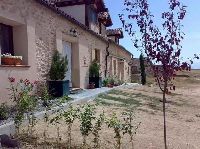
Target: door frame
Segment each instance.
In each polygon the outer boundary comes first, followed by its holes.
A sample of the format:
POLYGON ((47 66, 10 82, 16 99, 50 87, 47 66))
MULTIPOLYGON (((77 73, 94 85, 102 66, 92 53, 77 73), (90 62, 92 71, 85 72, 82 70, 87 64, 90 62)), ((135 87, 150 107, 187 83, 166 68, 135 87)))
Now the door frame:
POLYGON ((72 45, 72 50, 71 55, 72 61, 71 66, 72 64, 72 74, 71 72, 72 78, 72 87, 79 88, 80 86, 80 70, 79 49, 79 41, 78 37, 74 37, 58 29, 56 32, 56 47, 59 52, 62 53, 63 49, 63 41, 70 42, 72 45))

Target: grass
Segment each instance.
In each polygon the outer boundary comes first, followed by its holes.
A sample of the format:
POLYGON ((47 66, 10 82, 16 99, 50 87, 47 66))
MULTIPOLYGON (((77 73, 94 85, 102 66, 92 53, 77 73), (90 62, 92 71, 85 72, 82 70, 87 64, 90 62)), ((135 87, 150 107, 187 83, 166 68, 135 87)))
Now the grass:
POLYGON ((161 105, 160 98, 148 96, 141 93, 128 93, 123 91, 117 90, 113 90, 107 93, 108 94, 103 94, 99 95, 96 99, 97 102, 103 105, 109 106, 111 105, 123 107, 135 108, 139 107, 143 105, 143 106, 145 105, 154 110, 161 110, 161 105), (118 95, 122 96, 122 97, 112 96, 113 95, 118 95), (145 103, 142 103, 142 101, 145 101, 145 103), (112 101, 113 101, 113 103, 109 102, 112 101), (125 97, 123 98, 122 98, 123 96, 125 97), (120 103, 115 103, 118 102, 120 103))
POLYGON ((132 98, 123 99, 123 98, 118 97, 114 97, 108 94, 103 94, 101 95, 95 100, 104 105, 115 105, 125 107, 137 107, 141 105, 140 101, 136 100, 132 98), (108 102, 105 101, 107 100, 110 101, 108 100, 119 102, 123 104, 112 104, 108 102), (102 100, 103 99, 104 99, 106 100, 102 100))
POLYGON ((134 96, 134 94, 126 92, 119 90, 110 90, 112 91, 108 92, 108 94, 121 95, 128 97, 132 97, 133 94, 134 96))
MULTIPOLYGON (((127 107, 132 109, 133 108, 142 107, 140 106, 145 106, 152 110, 157 111, 162 111, 162 99, 158 97, 153 96, 145 95, 141 93, 132 93, 120 90, 113 90, 105 94, 101 94, 96 98, 96 102, 106 106, 111 106, 111 105, 119 107, 127 107), (113 100, 113 104, 112 102, 113 100)), ((170 101, 168 104, 175 106, 182 106, 186 104, 184 101, 180 100, 176 101, 170 101)), ((172 93, 171 96, 179 96, 182 94, 172 93)))

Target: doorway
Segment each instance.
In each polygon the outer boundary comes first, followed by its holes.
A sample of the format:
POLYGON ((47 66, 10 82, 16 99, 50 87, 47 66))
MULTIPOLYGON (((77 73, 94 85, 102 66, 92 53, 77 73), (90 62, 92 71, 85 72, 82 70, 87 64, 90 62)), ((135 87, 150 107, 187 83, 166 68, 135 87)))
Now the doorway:
POLYGON ((65 80, 69 80, 70 84, 70 89, 72 86, 72 43, 64 41, 63 42, 63 53, 62 51, 63 56, 67 56, 68 64, 68 71, 67 69, 65 80))

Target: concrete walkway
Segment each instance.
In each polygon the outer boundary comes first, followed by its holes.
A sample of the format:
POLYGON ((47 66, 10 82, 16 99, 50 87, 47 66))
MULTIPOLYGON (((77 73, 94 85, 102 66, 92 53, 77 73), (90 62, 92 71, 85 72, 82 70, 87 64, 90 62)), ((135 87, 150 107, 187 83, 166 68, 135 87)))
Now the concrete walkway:
POLYGON ((92 98, 89 100, 91 100, 97 96, 102 93, 105 93, 109 91, 118 88, 116 87, 112 88, 102 87, 103 88, 89 89, 85 89, 80 92, 81 93, 75 94, 71 94, 68 96, 74 99, 74 101, 79 101, 85 99, 92 98))
POLYGON ((100 94, 109 92, 111 90, 119 88, 125 88, 130 89, 136 86, 139 86, 139 84, 135 83, 126 83, 128 84, 123 84, 123 85, 111 88, 105 87, 93 89, 85 89, 82 91, 81 92, 81 93, 76 94, 72 95, 74 94, 69 95, 69 97, 73 98, 75 102, 78 101, 85 99, 91 98, 90 99, 89 101, 93 100, 96 97, 100 94))
MULTIPOLYGON (((72 94, 68 96, 74 99, 72 101, 68 103, 68 102, 63 104, 62 103, 62 108, 65 109, 69 106, 69 103, 77 103, 79 104, 88 102, 93 100, 100 94, 109 92, 111 90, 121 88, 126 88, 130 89, 139 85, 136 83, 130 83, 126 84, 123 84, 123 85, 111 88, 104 87, 95 89, 86 89, 77 94, 72 94)), ((14 121, 12 121, 10 122, 0 126, 0 134, 14 135, 15 133, 14 121)), ((37 119, 41 119, 43 118, 46 111, 40 111, 42 112, 37 112, 33 115, 35 115, 37 119)), ((56 106, 58 107, 54 107, 49 110, 48 113, 49 114, 55 113, 57 111, 61 108, 61 106, 56 106)), ((25 124, 28 122, 26 121, 23 123, 25 124)))

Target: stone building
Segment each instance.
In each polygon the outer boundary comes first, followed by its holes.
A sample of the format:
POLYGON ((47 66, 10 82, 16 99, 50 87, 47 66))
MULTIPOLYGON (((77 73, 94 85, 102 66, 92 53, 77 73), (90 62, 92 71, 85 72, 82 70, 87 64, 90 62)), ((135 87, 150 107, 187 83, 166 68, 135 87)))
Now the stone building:
POLYGON ((22 65, 4 65, 0 64, 0 100, 7 100, 7 86, 9 88, 8 77, 14 77, 17 79, 26 78, 32 81, 36 80, 45 81, 51 64, 52 55, 55 49, 64 55, 68 55, 69 67, 66 78, 71 81, 71 87, 76 88, 87 88, 89 80, 89 66, 94 59, 98 60, 101 66, 101 75, 103 79, 106 77, 115 75, 120 79, 126 82, 130 81, 130 76, 131 76, 129 63, 132 57, 132 54, 119 44, 119 39, 123 37, 123 32, 117 28, 113 35, 113 33, 105 28, 112 26, 112 20, 103 0, 81 0, 77 1, 71 0, 1 0, 0 3, 0 50, 1 54, 10 53, 14 55, 23 57, 22 65))

